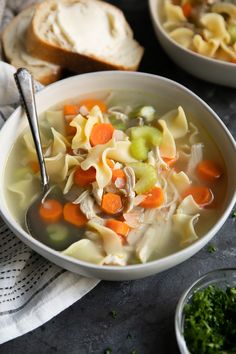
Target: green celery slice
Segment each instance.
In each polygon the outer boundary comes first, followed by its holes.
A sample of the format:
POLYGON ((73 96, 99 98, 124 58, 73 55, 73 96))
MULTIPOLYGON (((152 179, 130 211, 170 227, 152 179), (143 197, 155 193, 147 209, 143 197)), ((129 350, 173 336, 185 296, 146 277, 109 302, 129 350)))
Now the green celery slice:
POLYGON ((155 185, 158 179, 157 177, 157 173, 156 169, 152 166, 146 163, 140 162, 133 162, 135 163, 130 163, 129 165, 134 171, 135 175, 138 180, 136 184, 134 189, 137 194, 142 194, 147 192, 151 190, 155 185))

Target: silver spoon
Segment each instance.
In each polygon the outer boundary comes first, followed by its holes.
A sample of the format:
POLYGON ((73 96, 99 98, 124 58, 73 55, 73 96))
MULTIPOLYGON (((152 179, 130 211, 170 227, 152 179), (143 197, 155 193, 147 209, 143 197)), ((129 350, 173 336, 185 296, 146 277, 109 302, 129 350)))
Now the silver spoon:
MULTIPOLYGON (((40 135, 38 121, 34 92, 34 85, 32 75, 24 68, 20 68, 14 75, 15 79, 29 123, 35 147, 40 168, 41 182, 41 193, 28 208, 25 215, 25 225, 28 232, 34 237, 54 248, 61 250, 78 240, 78 236, 82 234, 84 231, 62 222, 58 223, 61 229, 66 227, 69 235, 68 235, 67 239, 62 242, 57 243, 55 247, 53 247, 52 242, 48 237, 47 230, 47 225, 43 224, 39 217, 39 209, 40 205, 45 198, 49 199, 51 198, 59 200, 64 205, 67 201, 58 186, 50 186, 49 179, 46 168, 43 154, 40 135)), ((60 241, 60 237, 55 234, 54 237, 54 242, 58 238, 60 241)))

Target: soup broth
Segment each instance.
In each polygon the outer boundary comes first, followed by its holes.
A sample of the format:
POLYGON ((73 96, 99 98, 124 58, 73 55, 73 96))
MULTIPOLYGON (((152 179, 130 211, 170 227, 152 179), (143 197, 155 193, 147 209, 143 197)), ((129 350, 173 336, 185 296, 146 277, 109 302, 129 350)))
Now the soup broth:
MULTIPOLYGON (((39 228, 40 232, 37 237, 42 242, 51 247, 72 257, 98 264, 123 265, 147 262, 173 253, 196 241, 212 227, 221 213, 226 187, 226 173, 223 160, 214 141, 198 122, 198 117, 167 100, 137 92, 115 92, 94 93, 89 96, 64 102, 42 114, 40 118, 40 129, 44 154, 51 185, 59 186, 67 202, 59 206, 58 213, 52 217, 48 211, 56 209, 57 195, 49 200, 45 199, 32 214, 32 220, 39 228)), ((40 175, 34 146, 30 131, 26 129, 14 144, 7 163, 5 176, 7 198, 11 211, 24 228, 25 210, 40 193, 40 175)))

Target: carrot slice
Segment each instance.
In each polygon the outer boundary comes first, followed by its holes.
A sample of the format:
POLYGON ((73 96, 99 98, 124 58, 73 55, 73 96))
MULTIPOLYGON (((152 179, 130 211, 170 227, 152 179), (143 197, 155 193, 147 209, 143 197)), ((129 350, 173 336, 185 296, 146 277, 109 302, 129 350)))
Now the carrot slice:
POLYGON ((197 166, 197 172, 200 178, 209 182, 213 182, 221 177, 222 173, 222 170, 220 166, 215 162, 211 160, 202 160, 197 166))
POLYGON ((38 161, 31 161, 28 163, 30 168, 31 168, 34 173, 38 173, 40 169, 38 161))
POLYGON ((191 16, 192 9, 192 5, 188 2, 182 5, 182 10, 185 17, 187 18, 191 16))
POLYGON ((102 202, 101 206, 102 210, 108 214, 117 214, 122 208, 122 202, 121 197, 117 194, 111 193, 107 193, 103 195, 102 202))
POLYGON ((164 194, 162 189, 158 187, 154 187, 150 192, 146 193, 147 196, 139 205, 145 208, 155 208, 160 206, 164 201, 164 194))
POLYGON ((92 146, 95 146, 99 144, 104 144, 111 140, 113 135, 114 129, 114 127, 109 123, 98 123, 93 126, 90 137, 90 142, 92 146))
POLYGON ((232 63, 236 64, 236 58, 232 58, 234 59, 231 59, 231 63, 232 63))
POLYGON ((121 169, 116 169, 112 171, 112 181, 114 184, 117 178, 126 179, 126 176, 123 170, 121 169))
POLYGON ((214 197, 212 192, 209 188, 202 186, 190 186, 188 189, 183 192, 182 197, 183 199, 189 195, 192 195, 193 198, 197 204, 202 207, 206 205, 208 205, 212 202, 214 197))
POLYGON ((123 236, 127 236, 130 230, 129 226, 125 223, 124 222, 113 219, 108 219, 106 223, 106 227, 110 228, 111 229, 119 235, 123 236))
POLYGON ((78 204, 74 204, 69 202, 64 205, 63 212, 64 220, 74 225, 79 227, 83 226, 87 223, 87 219, 80 209, 80 207, 78 204))
POLYGON ((40 205, 39 212, 40 217, 42 218, 44 222, 48 223, 52 223, 57 222, 61 218, 63 210, 63 208, 60 202, 54 199, 49 199, 40 205))
POLYGON ((87 106, 86 107, 88 110, 89 111, 95 106, 97 105, 103 113, 106 112, 107 108, 106 104, 102 101, 98 99, 85 99, 81 101, 80 100, 79 107, 83 106, 87 106))
POLYGON ((72 116, 72 115, 74 116, 78 114, 79 112, 79 106, 77 105, 64 105, 63 109, 64 115, 65 116, 72 116))
POLYGON ((107 165, 112 169, 114 168, 115 164, 113 161, 107 158, 106 161, 107 165))
POLYGON ((92 183, 96 180, 96 169, 93 167, 91 167, 87 170, 86 171, 84 170, 80 167, 78 167, 75 172, 74 175, 74 183, 79 186, 82 187, 84 187, 92 183))

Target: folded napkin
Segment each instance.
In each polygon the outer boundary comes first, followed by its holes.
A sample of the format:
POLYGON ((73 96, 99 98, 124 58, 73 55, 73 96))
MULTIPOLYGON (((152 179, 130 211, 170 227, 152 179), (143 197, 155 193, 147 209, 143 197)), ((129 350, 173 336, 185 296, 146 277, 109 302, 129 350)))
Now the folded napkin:
MULTIPOLYGON (((89 279, 66 271, 48 261, 34 252, 21 242, 0 219, 0 343, 2 343, 19 336, 38 327, 65 309, 79 299, 96 286, 99 281, 95 279, 89 279)), ((13 77, 15 70, 12 66, 0 61, 0 128, 17 105, 19 98, 13 77)), ((43 87, 40 85, 36 85, 36 90, 43 87)))

